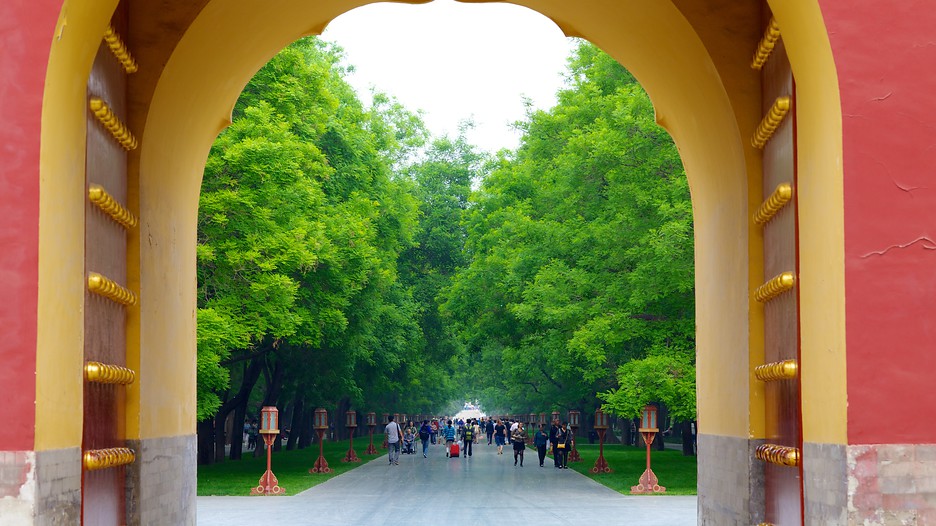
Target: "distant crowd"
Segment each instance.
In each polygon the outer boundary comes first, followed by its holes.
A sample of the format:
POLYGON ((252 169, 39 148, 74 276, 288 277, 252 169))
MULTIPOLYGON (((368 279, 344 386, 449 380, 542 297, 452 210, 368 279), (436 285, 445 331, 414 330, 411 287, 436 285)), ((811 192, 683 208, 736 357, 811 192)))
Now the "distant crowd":
POLYGON ((389 465, 398 465, 400 453, 416 454, 415 441, 419 440, 424 458, 428 458, 431 445, 445 446, 445 457, 460 457, 467 459, 473 455, 473 446, 483 441, 486 435, 487 445, 496 445, 497 455, 502 455, 505 447, 513 449, 514 466, 523 467, 525 449, 528 445, 536 449, 540 468, 544 466, 547 453, 552 454, 555 469, 568 469, 568 455, 574 444, 574 438, 569 424, 554 420, 548 428, 541 423, 533 434, 529 435, 523 423, 505 418, 491 418, 487 417, 463 419, 437 418, 423 420, 421 424, 410 421, 401 424, 394 421, 394 416, 390 415, 385 430, 389 452, 389 465))

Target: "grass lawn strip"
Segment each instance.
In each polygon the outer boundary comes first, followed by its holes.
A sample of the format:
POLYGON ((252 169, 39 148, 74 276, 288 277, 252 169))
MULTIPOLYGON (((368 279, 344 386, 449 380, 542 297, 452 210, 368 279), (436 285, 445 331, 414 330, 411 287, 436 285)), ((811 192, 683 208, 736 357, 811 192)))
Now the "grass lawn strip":
MULTIPOLYGON (((646 468, 646 449, 614 444, 604 446, 604 456, 613 473, 592 474, 590 470, 594 465, 599 453, 599 446, 595 444, 585 444, 577 443, 576 446, 582 458, 582 462, 570 462, 569 467, 622 494, 630 494, 631 487, 638 485, 640 476, 646 468)), ((658 451, 654 449, 651 454, 651 468, 658 478, 660 485, 666 488, 664 495, 697 495, 697 456, 684 456, 681 451, 673 450, 658 451)))

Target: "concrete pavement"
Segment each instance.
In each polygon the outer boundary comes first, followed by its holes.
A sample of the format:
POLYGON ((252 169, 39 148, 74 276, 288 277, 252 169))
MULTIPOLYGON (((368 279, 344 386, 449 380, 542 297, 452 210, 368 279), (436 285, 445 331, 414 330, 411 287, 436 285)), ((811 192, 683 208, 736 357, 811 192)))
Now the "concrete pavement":
POLYGON ((230 526, 244 524, 334 525, 400 525, 403 521, 456 523, 465 520, 473 524, 494 524, 498 521, 533 521, 537 526, 627 524, 682 526, 696 525, 696 496, 635 496, 621 495, 571 470, 556 470, 548 456, 544 468, 538 466, 535 450, 528 449, 523 468, 513 466, 512 450, 505 447, 503 456, 496 455, 495 447, 478 443, 471 458, 445 459, 443 447, 430 446, 429 458, 423 458, 417 441, 417 455, 401 455, 400 465, 390 466, 386 455, 297 495, 289 497, 198 497, 197 502, 197 525, 202 526, 230 526))

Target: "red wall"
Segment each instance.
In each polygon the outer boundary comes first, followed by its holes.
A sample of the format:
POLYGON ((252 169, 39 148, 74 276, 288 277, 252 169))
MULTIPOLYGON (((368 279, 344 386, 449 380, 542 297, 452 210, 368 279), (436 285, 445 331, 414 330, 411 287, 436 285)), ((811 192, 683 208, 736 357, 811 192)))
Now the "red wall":
POLYGON ((39 153, 40 119, 44 78, 52 38, 59 9, 58 2, 53 0, 3 0, 0 4, 0 129, 0 246, 0 280, 3 290, 0 302, 0 385, 3 393, 2 414, 0 429, 0 450, 32 450, 34 442, 38 239, 39 153))
POLYGON ((821 5, 829 32, 838 72, 843 106, 848 412, 848 443, 936 443, 936 385, 933 372, 936 365, 936 32, 936 13, 930 0, 904 0, 885 2, 856 2, 852 0, 821 0, 821 5))

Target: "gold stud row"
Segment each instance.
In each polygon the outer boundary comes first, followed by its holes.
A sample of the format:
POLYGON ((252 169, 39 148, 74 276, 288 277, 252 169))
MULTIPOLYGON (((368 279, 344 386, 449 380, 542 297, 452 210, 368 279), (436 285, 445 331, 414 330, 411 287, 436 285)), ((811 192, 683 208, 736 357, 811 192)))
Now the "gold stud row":
POLYGON ((751 67, 756 70, 761 70, 775 47, 777 41, 780 37, 780 28, 774 17, 771 17, 764 35, 760 41, 755 52, 752 60, 751 67))
POLYGON ((769 198, 764 201, 754 215, 753 219, 756 224, 761 226, 765 225, 792 199, 793 189, 791 183, 780 183, 775 189, 769 198))
POLYGON ((135 461, 135 453, 133 449, 122 447, 112 448, 90 450, 85 451, 83 455, 83 465, 86 470, 90 471, 111 468, 130 464, 135 461))
POLYGON ((84 369, 85 379, 90 382, 98 383, 128 385, 134 382, 136 374, 132 369, 120 366, 91 361, 86 363, 84 369))
POLYGON ((112 53, 117 59, 127 74, 132 74, 138 70, 138 65, 130 53, 128 48, 112 26, 109 25, 104 35, 104 40, 112 53))
POLYGON ((96 206, 115 221, 127 229, 131 229, 137 225, 137 220, 132 213, 118 202, 102 187, 96 184, 92 184, 89 188, 89 200, 96 206))
POLYGON ((112 135, 125 150, 134 150, 138 145, 138 141, 129 130, 127 126, 119 120, 110 107, 101 99, 97 97, 92 97, 89 102, 90 109, 96 117, 101 123, 112 135))
POLYGON ((785 292, 793 288, 795 284, 795 277, 794 273, 789 271, 778 275, 766 282, 755 290, 754 297, 758 302, 765 303, 775 298, 785 292))
POLYGON ((138 299, 137 295, 128 289, 118 284, 114 281, 100 274, 94 272, 90 272, 88 278, 88 291, 94 293, 121 304, 129 306, 137 304, 138 299))
POLYGON ((752 138, 751 143, 754 147, 760 149, 764 147, 780 125, 790 109, 791 101, 789 95, 777 98, 772 106, 757 128, 756 132, 752 138))
POLYGON ((764 444, 757 447, 755 453, 755 457, 759 460, 777 465, 792 467, 798 466, 800 461, 800 452, 798 448, 771 444, 764 444))
POLYGON ((754 373, 757 379, 764 382, 784 380, 795 379, 798 373, 798 365, 796 360, 791 359, 782 361, 765 364, 756 367, 754 373))

